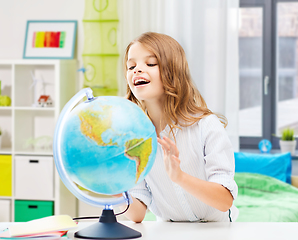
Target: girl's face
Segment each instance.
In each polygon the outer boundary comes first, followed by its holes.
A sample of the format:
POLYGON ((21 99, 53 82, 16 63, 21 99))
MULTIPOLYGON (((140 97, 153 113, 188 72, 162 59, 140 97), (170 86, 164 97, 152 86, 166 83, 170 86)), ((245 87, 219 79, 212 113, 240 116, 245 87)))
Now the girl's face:
POLYGON ((126 77, 130 88, 135 97, 140 101, 144 101, 161 100, 164 95, 164 88, 160 78, 160 73, 157 59, 153 53, 145 48, 141 43, 137 42, 130 47, 128 54, 127 67, 127 75, 126 77))

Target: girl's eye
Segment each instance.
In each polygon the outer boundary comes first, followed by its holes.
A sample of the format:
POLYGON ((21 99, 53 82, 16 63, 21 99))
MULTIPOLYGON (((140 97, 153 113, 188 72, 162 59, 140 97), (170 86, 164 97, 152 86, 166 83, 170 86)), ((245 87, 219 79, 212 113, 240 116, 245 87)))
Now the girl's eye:
POLYGON ((152 67, 158 65, 156 64, 147 64, 147 66, 152 67))
POLYGON ((135 67, 136 66, 132 66, 127 69, 132 70, 135 68, 135 67))

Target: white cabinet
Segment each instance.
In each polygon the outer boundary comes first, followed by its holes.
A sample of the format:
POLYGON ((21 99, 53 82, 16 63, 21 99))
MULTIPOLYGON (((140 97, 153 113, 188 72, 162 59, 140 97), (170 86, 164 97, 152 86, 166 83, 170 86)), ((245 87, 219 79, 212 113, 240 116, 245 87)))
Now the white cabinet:
POLYGON ((10 200, 0 200, 0 222, 10 222, 10 214, 11 216, 10 211, 11 207, 10 200))
POLYGON ((74 196, 65 188, 58 175, 54 165, 52 146, 55 125, 60 112, 65 104, 76 92, 76 86, 77 64, 76 60, 0 60, 0 68, 1 94, 8 96, 11 100, 11 106, 0 106, 0 127, 2 131, 2 139, 0 149, 0 158, 9 155, 11 156, 11 175, 11 179, 7 180, 7 186, 2 187, 2 191, 0 191, 0 201, 2 205, 9 203, 9 208, 10 220, 14 222, 15 210, 15 202, 20 200, 53 201, 54 205, 54 210, 53 214, 68 214, 72 216, 76 216, 76 201, 74 196), (11 187, 11 192, 6 189, 11 187))
POLYGON ((28 199, 45 200, 54 199, 54 184, 53 186, 54 178, 54 172, 53 159, 52 157, 38 156, 15 156, 15 189, 14 194, 16 198, 21 199, 28 199))

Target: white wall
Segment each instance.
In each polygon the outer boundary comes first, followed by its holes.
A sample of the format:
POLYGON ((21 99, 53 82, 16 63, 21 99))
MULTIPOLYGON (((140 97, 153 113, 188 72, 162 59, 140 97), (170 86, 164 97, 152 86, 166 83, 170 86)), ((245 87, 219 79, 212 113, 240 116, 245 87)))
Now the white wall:
MULTIPOLYGON (((26 26, 27 20, 77 20, 78 22, 76 47, 75 56, 79 61, 79 66, 82 66, 81 55, 83 50, 84 36, 82 24, 82 21, 84 13, 84 8, 85 0, 0 0, 0 59, 23 59, 23 50, 26 31, 26 26)), ((79 80, 83 77, 79 74, 79 80)))
POLYGON ((83 44, 83 33, 82 22, 84 11, 84 0, 0 0, 0 59, 21 59, 23 56, 23 51, 26 29, 26 24, 27 20, 78 20, 77 53, 81 53, 83 44))

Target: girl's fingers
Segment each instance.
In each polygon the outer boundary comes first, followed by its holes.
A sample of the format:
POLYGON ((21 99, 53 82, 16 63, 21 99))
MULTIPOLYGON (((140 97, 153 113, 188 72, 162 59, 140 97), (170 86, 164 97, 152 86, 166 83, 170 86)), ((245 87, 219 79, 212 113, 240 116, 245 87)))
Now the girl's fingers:
POLYGON ((177 156, 179 156, 179 152, 177 148, 175 143, 170 139, 168 137, 164 137, 164 141, 168 144, 170 148, 172 153, 177 156))
POLYGON ((158 138, 158 142, 161 144, 164 151, 166 153, 170 152, 171 149, 170 146, 165 140, 158 138))

